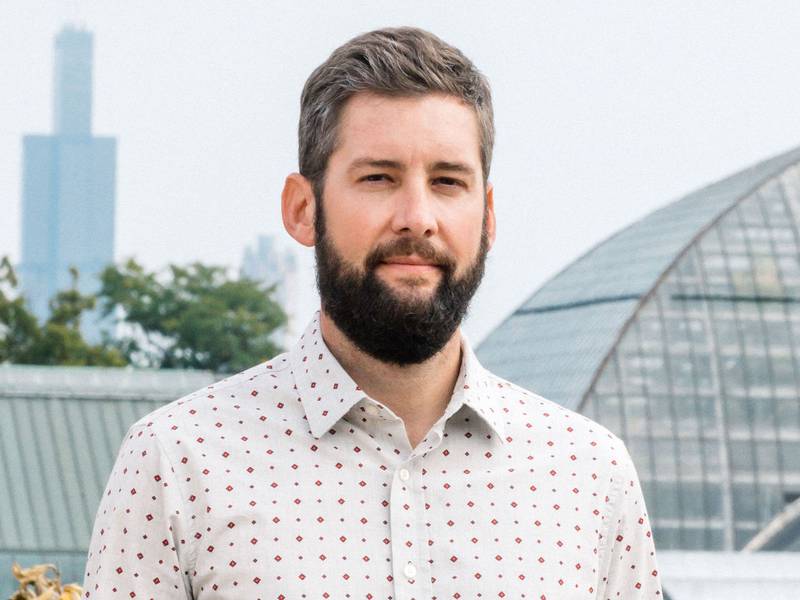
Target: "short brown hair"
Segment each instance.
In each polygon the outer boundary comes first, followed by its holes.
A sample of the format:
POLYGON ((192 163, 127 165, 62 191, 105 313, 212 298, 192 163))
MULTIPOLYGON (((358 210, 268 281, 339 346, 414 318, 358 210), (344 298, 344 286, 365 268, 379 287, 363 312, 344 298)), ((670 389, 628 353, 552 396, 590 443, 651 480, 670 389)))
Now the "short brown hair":
POLYGON ((380 29, 359 35, 338 48, 308 78, 302 91, 299 127, 299 172, 312 182, 316 196, 321 197, 328 160, 335 149, 337 138, 337 128, 342 107, 352 95, 364 91, 393 96, 410 96, 438 92, 456 96, 476 110, 480 133, 480 152, 484 182, 488 180, 494 140, 494 128, 491 95, 487 79, 462 52, 429 32, 413 27, 380 29))

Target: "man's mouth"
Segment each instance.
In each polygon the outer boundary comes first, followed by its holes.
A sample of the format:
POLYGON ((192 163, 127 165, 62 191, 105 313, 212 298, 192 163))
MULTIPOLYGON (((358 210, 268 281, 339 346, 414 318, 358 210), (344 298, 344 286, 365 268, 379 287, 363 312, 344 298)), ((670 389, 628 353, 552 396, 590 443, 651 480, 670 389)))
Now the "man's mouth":
POLYGON ((414 255, 410 255, 408 256, 400 256, 388 258, 383 261, 385 264, 417 266, 438 267, 441 265, 414 255))
POLYGON ((381 265, 391 271, 402 275, 419 276, 441 271, 441 265, 418 256, 411 255, 409 256, 399 256, 388 258, 381 262, 381 265))

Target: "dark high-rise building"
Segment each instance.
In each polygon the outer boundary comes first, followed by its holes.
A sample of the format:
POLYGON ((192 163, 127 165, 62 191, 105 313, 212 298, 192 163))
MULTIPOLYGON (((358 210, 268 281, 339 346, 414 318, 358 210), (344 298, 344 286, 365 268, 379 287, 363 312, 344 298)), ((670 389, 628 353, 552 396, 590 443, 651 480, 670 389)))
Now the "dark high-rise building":
MULTIPOLYGON (((96 137, 92 135, 92 58, 93 38, 90 32, 66 27, 56 36, 55 53, 53 120, 53 135, 26 135, 23 140, 22 244, 20 272, 23 291, 37 317, 44 319, 49 314, 48 301, 59 291, 71 286, 69 267, 75 267, 80 273, 79 289, 86 294, 97 290, 99 271, 113 261, 116 153, 116 139, 112 137, 96 137)), ((98 338, 98 327, 93 314, 83 324, 84 334, 90 339, 98 338)))

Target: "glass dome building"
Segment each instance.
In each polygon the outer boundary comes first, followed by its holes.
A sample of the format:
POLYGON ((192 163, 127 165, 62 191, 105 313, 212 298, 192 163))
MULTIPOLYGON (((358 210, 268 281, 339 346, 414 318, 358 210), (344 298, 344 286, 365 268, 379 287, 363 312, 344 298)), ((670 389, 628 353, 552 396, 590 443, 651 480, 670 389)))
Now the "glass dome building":
POLYGON ((652 213, 593 248, 544 285, 486 338, 477 350, 482 363, 497 374, 600 422, 626 442, 639 472, 659 548, 682 550, 740 550, 800 496, 800 148, 763 162, 695 192, 652 213))

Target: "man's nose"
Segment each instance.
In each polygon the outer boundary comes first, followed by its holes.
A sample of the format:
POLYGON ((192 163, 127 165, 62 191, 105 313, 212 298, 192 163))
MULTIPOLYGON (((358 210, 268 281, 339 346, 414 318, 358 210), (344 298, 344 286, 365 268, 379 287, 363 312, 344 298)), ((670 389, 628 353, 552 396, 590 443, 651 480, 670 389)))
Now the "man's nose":
POLYGON ((438 221, 435 209, 435 200, 432 196, 432 192, 425 181, 407 183, 396 196, 396 205, 392 224, 393 232, 400 234, 411 234, 417 237, 430 237, 438 232, 438 221))

